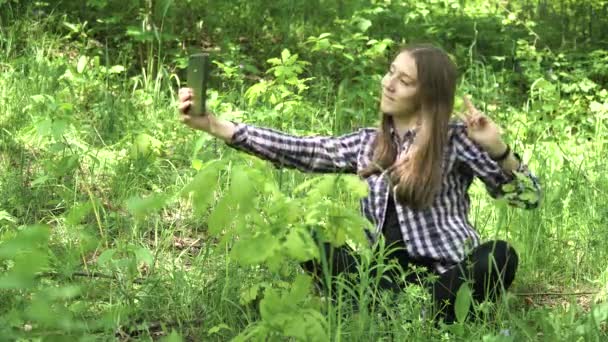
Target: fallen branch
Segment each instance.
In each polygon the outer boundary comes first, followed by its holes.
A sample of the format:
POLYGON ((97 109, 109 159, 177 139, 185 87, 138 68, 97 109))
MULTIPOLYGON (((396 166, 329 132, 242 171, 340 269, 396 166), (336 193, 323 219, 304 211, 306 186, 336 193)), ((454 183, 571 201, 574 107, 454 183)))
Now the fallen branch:
POLYGON ((594 291, 590 292, 540 292, 518 293, 513 293, 514 295, 519 296, 573 296, 592 295, 597 294, 601 291, 594 291))
MULTIPOLYGON (((61 273, 55 272, 44 272, 37 275, 37 277, 45 277, 54 278, 62 276, 71 277, 77 277, 96 278, 100 278, 119 281, 117 277, 98 272, 74 272, 70 274, 66 275, 61 273)), ((145 278, 137 278, 132 281, 137 284, 141 284, 145 282, 145 278)))
POLYGON ((152 322, 146 325, 135 324, 135 326, 128 327, 120 326, 115 330, 115 337, 128 338, 132 338, 137 337, 146 332, 157 333, 163 333, 163 328, 167 329, 182 326, 202 325, 204 321, 203 319, 196 319, 188 321, 180 322, 152 322))

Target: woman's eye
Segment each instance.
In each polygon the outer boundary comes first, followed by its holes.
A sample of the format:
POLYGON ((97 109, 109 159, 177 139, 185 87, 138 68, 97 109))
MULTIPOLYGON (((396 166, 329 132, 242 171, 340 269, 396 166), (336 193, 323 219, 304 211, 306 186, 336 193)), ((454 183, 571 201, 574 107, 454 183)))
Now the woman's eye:
POLYGON ((409 83, 402 79, 401 78, 400 83, 406 86, 409 86, 409 83))

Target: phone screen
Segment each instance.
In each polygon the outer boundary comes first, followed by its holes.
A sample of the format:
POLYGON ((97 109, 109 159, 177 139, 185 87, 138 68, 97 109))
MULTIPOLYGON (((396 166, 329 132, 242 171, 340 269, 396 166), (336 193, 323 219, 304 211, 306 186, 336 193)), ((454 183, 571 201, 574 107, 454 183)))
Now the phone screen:
POLYGON ((209 55, 201 53, 201 54, 190 55, 188 66, 187 82, 189 87, 193 90, 193 105, 190 110, 190 115, 205 115, 206 111, 206 90, 207 86, 209 55))

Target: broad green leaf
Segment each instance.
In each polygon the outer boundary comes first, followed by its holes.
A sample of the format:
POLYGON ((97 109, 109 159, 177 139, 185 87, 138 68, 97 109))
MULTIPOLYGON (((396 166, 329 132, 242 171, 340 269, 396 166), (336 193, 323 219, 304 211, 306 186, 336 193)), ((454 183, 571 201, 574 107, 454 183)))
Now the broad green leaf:
POLYGON ((248 88, 248 89, 245 93, 245 97, 248 101, 248 105, 252 105, 263 95, 265 95, 269 87, 269 86, 268 82, 261 81, 257 83, 248 88))
POLYGON ((0 277, 0 288, 7 289, 25 289, 34 286, 36 274, 48 266, 48 255, 44 252, 37 250, 29 250, 31 251, 21 252, 13 259, 13 266, 11 270, 0 277))
POLYGON ((208 330, 208 335, 211 335, 219 333, 221 330, 225 330, 232 331, 232 328, 231 328, 227 325, 223 323, 220 324, 213 327, 208 330))
POLYGON ((233 215, 230 209, 230 200, 228 196, 224 196, 219 202, 218 204, 208 217, 208 222, 207 222, 210 234, 216 236, 222 232, 223 230, 227 229, 232 221, 233 215))
POLYGON ((277 58, 271 58, 267 60, 268 63, 272 65, 279 65, 281 64, 281 60, 277 58))
POLYGON ((75 285, 65 285, 58 287, 51 287, 45 290, 45 295, 46 297, 53 300, 59 300, 70 299, 74 298, 78 296, 83 292, 81 286, 75 285))
POLYGON ((51 132, 52 136, 56 139, 61 141, 62 137, 68 128, 69 127, 69 123, 65 120, 59 119, 61 120, 55 120, 52 125, 51 132))
POLYGON ((75 25, 65 21, 61 23, 63 24, 63 25, 71 30, 72 32, 77 33, 79 30, 79 28, 75 25))
POLYGON ((318 181, 312 183, 312 187, 308 191, 306 198, 307 203, 314 206, 319 206, 321 202, 325 200, 328 196, 333 194, 336 189, 336 176, 330 175, 326 175, 319 177, 318 181))
POLYGON ((251 238, 247 238, 239 239, 234 245, 231 254, 237 261, 243 265, 254 265, 263 263, 266 259, 274 254, 279 245, 276 237, 265 233, 261 233, 251 238))
POLYGON ((457 321, 459 322, 463 322, 465 321, 470 309, 472 301, 472 294, 468 284, 465 281, 460 287, 457 293, 455 303, 455 308, 454 308, 457 321))
POLYGON ((292 337, 299 341, 327 341, 331 340, 327 335, 327 324, 325 316, 319 312, 311 309, 302 309, 304 310, 299 310, 291 315, 291 319, 287 320, 283 329, 283 333, 287 336, 292 337))
POLYGON ((534 192, 525 192, 519 196, 519 198, 528 202, 533 203, 539 200, 539 199, 538 195, 534 192))
POLYGON ((112 260, 116 251, 115 249, 109 249, 107 250, 106 250, 100 254, 97 260, 97 262, 100 266, 104 266, 109 264, 112 260))
POLYGON ((127 35, 132 37, 136 40, 141 41, 145 40, 148 37, 147 32, 143 31, 140 27, 134 26, 128 26, 127 29, 126 33, 127 35))
POLYGON ((585 93, 589 93, 590 91, 598 86, 596 83, 586 77, 578 83, 579 88, 585 93))
POLYGON ((88 62, 88 60, 87 56, 83 56, 85 55, 81 56, 80 56, 77 63, 77 72, 81 75, 84 71, 88 62))
POLYGON ((516 190, 516 186, 515 185, 511 183, 506 183, 508 184, 504 184, 502 187, 503 192, 508 193, 514 192, 516 190))
POLYGON ((210 203, 216 188, 218 187, 219 174, 226 161, 218 160, 213 160, 204 165, 190 183, 185 186, 181 192, 181 196, 187 196, 192 193, 195 215, 201 216, 205 213, 210 203))
POLYGON ((291 55, 290 51, 288 49, 284 49, 281 54, 281 58, 284 63, 288 60, 291 55))
POLYGON ((144 263, 149 266, 152 266, 154 262, 154 257, 152 253, 149 249, 144 247, 140 247, 140 248, 135 249, 134 253, 135 251, 136 260, 141 263, 144 263))
POLYGON ((599 325, 603 322, 608 320, 608 302, 606 302, 597 305, 593 307, 592 311, 592 315, 595 322, 595 323, 599 325))
POLYGON ((46 137, 52 135, 52 131, 53 121, 49 118, 37 122, 35 125, 36 129, 36 134, 40 137, 46 137))
POLYGON ((16 221, 16 219, 6 211, 4 210, 0 210, 0 222, 3 221, 7 221, 13 223, 17 222, 16 221))
POLYGON ((65 216, 65 220, 68 225, 76 225, 80 223, 85 217, 91 213, 93 206, 91 202, 86 202, 82 203, 77 203, 67 212, 65 216))
POLYGON ((79 164, 79 160, 80 156, 75 154, 76 155, 67 155, 62 158, 58 161, 57 161, 55 165, 55 169, 53 170, 53 174, 58 177, 64 176, 70 174, 77 168, 79 164))
POLYGON ((289 300, 296 304, 300 302, 305 300, 309 292, 310 288, 312 284, 312 280, 310 276, 299 274, 292 285, 290 292, 289 300))
POLYGON ((132 159, 138 159, 153 158, 158 155, 160 151, 162 146, 162 142, 148 134, 143 133, 137 135, 134 140, 131 146, 130 151, 130 155, 132 159))
POLYGON ((503 331, 501 334, 496 336, 492 335, 487 335, 483 336, 482 341, 483 342, 512 342, 516 339, 512 336, 501 335, 504 334, 504 333, 503 331))
POLYGON ((9 289, 26 289, 30 288, 34 286, 34 276, 29 276, 14 272, 8 272, 1 276, 0 277, 0 289, 8 290, 9 289))
POLYGON ((30 251, 35 248, 47 245, 50 232, 49 227, 45 225, 35 225, 31 226, 28 226, 24 228, 13 238, 0 244, 0 259, 11 259, 15 257, 20 253, 27 251, 30 251))
POLYGON ((301 207, 299 204, 300 201, 295 201, 289 198, 282 199, 281 208, 282 209, 280 213, 283 220, 284 224, 297 223, 301 216, 301 207))
POLYGON ((249 176, 248 172, 242 167, 233 168, 233 170, 231 177, 231 183, 230 190, 231 196, 240 207, 240 214, 244 214, 248 212, 253 206, 255 193, 253 187, 252 180, 249 176))
POLYGON ((35 296, 30 305, 26 308, 25 313, 29 319, 35 322, 41 323, 46 326, 51 326, 56 324, 57 318, 53 309, 52 303, 48 301, 48 299, 43 296, 35 296))
POLYGON ((121 73, 125 71, 125 67, 121 65, 114 65, 109 69, 109 73, 113 74, 117 74, 121 73))
POLYGON ((161 339, 162 342, 182 342, 183 340, 182 336, 176 331, 174 330, 172 330, 170 334, 167 336, 161 339))
POLYGON ((350 60, 350 61, 354 61, 355 59, 353 55, 349 53, 344 53, 343 56, 344 57, 350 60))
POLYGON ((286 240, 283 244, 283 247, 285 251, 289 256, 297 261, 301 262, 313 259, 314 258, 319 258, 319 254, 318 250, 317 245, 314 241, 310 235, 304 232, 293 230, 287 235, 286 240))
POLYGON ((283 268, 285 265, 286 261, 284 255, 284 254, 278 252, 277 250, 276 252, 270 255, 264 260, 264 264, 268 269, 271 272, 275 274, 280 273, 283 268))
POLYGON ((288 318, 283 331, 284 335, 291 337, 298 341, 303 341, 307 340, 307 317, 296 317, 298 318, 292 316, 288 318))
POLYGON ((370 222, 357 211, 353 211, 351 212, 345 212, 343 215, 343 219, 341 223, 341 228, 346 231, 347 238, 351 240, 361 247, 369 247, 369 243, 368 238, 364 231, 367 229, 374 229, 370 222))
POLYGON ((596 101, 591 101, 589 105, 589 109, 593 112, 598 113, 608 113, 608 102, 601 103, 596 101))
POLYGON ((260 313, 262 320, 267 321, 271 321, 279 315, 281 315, 284 304, 281 297, 276 289, 268 288, 264 291, 264 298, 260 302, 260 313))
POLYGON ((298 55, 299 54, 294 54, 289 57, 286 64, 287 64, 293 67, 294 72, 298 74, 302 72, 302 68, 297 64, 301 64, 302 63, 297 63, 298 55))
POLYGON ((372 22, 370 20, 362 18, 358 18, 360 19, 356 21, 356 26, 361 32, 365 32, 366 31, 372 26, 372 22))
POLYGON ((163 208, 167 203, 169 199, 167 195, 161 194, 155 194, 144 198, 136 197, 132 197, 127 200, 127 209, 131 214, 140 219, 157 211, 163 208))
POLYGON ((198 159, 193 159, 191 163, 192 168, 198 171, 200 171, 200 170, 203 166, 204 165, 202 161, 198 159))
POLYGON ((268 283, 263 282, 261 283, 256 283, 241 291, 240 296, 240 304, 245 305, 250 303, 257 299, 259 295, 261 290, 266 287, 268 287, 268 283))
POLYGON ((335 193, 337 189, 336 188, 337 176, 329 175, 325 175, 327 176, 323 176, 320 182, 315 185, 314 190, 319 192, 318 193, 318 194, 323 197, 329 196, 335 193))
POLYGON ((328 330, 328 325, 326 317, 319 312, 309 308, 307 316, 306 328, 308 339, 315 341, 326 341, 331 340, 327 334, 328 330))
POLYGON ((369 191, 368 184, 362 180, 358 177, 350 175, 346 175, 342 178, 345 183, 348 191, 352 192, 356 198, 362 198, 367 196, 369 191))
POLYGON ((30 96, 30 98, 36 103, 45 103, 47 99, 47 97, 43 95, 39 94, 35 95, 30 96))
POLYGON ((335 246, 341 246, 345 244, 346 242, 347 237, 347 233, 350 227, 346 227, 342 224, 331 224, 329 228, 330 231, 327 233, 330 237, 329 241, 335 246))

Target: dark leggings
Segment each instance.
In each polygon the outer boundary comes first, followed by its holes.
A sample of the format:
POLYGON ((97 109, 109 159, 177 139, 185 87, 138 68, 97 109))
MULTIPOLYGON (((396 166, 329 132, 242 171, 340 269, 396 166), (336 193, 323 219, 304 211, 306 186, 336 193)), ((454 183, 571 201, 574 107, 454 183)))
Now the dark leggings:
MULTIPOLYGON (((431 283, 424 284, 432 294, 439 315, 445 322, 450 323, 455 320, 454 307, 457 291, 464 282, 469 281, 473 298, 477 302, 488 300, 494 301, 503 289, 508 289, 514 279, 518 264, 518 257, 514 249, 504 241, 497 240, 486 242, 473 249, 465 259, 445 272, 438 275, 438 279, 431 283)), ((346 273, 357 274, 357 263, 353 251, 347 247, 332 248, 329 244, 325 243, 321 249, 323 257, 327 260, 326 266, 332 276, 346 273)), ((388 255, 389 259, 397 259, 403 270, 408 270, 410 265, 426 266, 433 273, 430 260, 415 260, 408 258, 405 249, 400 249, 388 255)), ((303 268, 317 279, 317 284, 325 290, 323 268, 321 263, 310 261, 302 264, 303 268)), ((388 275, 391 281, 384 279, 380 282, 380 288, 399 291, 405 284, 399 282, 398 278, 393 273, 388 275)), ((406 282, 418 282, 418 275, 411 273, 406 278, 406 282)))

